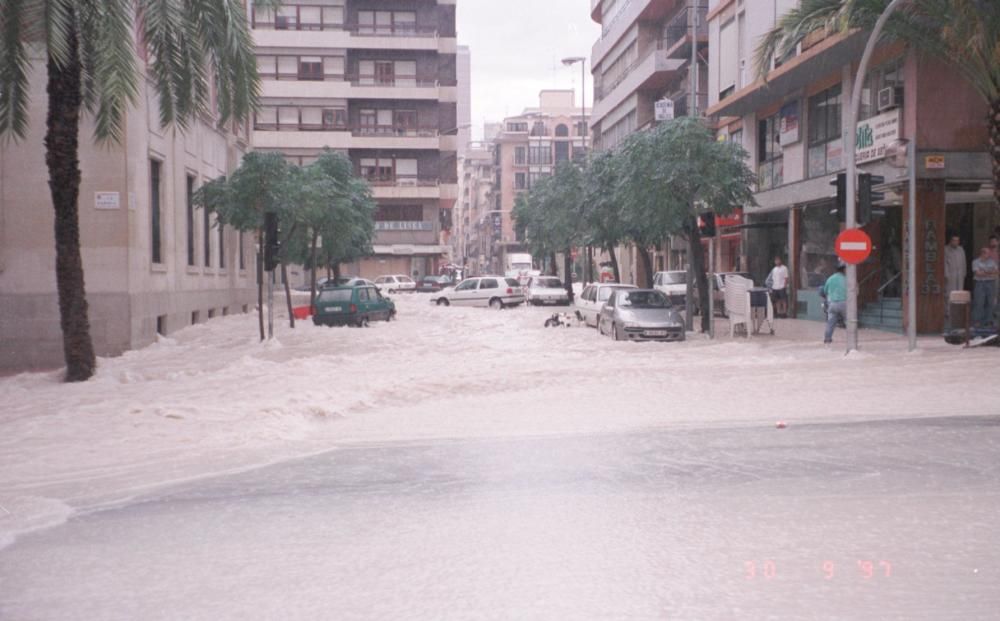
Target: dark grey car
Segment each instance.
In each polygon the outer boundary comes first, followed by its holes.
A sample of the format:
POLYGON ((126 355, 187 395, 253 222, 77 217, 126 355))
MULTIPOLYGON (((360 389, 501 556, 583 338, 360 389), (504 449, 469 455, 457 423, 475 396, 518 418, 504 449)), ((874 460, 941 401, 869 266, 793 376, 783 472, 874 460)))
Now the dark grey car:
POLYGON ((624 289, 615 291, 602 309, 598 321, 598 329, 601 334, 609 334, 616 340, 684 341, 685 337, 684 322, 678 310, 662 292, 651 289, 624 289))

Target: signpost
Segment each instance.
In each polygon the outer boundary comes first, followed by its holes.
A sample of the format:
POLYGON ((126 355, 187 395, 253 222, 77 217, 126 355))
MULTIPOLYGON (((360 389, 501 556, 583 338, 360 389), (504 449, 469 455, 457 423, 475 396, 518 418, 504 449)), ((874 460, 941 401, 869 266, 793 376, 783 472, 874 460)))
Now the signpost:
POLYGON ((871 239, 868 234, 861 229, 854 228, 845 230, 836 238, 835 245, 835 250, 838 257, 849 265, 856 265, 863 262, 871 255, 873 247, 871 239))

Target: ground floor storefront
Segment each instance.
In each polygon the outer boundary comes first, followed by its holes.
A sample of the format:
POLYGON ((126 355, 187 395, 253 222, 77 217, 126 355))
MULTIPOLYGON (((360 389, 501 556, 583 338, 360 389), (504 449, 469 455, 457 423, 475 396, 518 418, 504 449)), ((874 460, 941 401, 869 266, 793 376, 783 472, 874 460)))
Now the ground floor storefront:
POLYGON ((416 280, 428 275, 438 275, 441 268, 449 264, 449 249, 444 246, 431 245, 423 246, 380 246, 376 245, 372 256, 341 266, 341 273, 345 275, 356 276, 372 280, 383 275, 407 275, 416 280))

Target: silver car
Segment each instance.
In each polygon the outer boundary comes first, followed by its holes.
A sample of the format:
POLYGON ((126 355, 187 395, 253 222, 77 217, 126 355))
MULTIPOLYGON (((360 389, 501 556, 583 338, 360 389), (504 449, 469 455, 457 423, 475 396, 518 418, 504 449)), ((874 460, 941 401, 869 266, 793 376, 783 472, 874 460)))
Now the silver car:
POLYGON ((529 304, 534 305, 570 305, 569 297, 567 292, 559 278, 551 276, 532 276, 529 280, 526 289, 527 291, 526 298, 529 304))
POLYGON ((664 293, 653 289, 625 289, 615 291, 602 309, 598 321, 598 329, 601 334, 609 334, 616 340, 628 340, 683 341, 685 337, 684 322, 680 314, 664 293))

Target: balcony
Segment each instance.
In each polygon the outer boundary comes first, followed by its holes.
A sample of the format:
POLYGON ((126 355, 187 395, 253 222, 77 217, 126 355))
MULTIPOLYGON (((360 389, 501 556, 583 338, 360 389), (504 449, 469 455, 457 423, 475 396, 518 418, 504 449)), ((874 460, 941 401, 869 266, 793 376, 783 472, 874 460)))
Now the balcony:
MULTIPOLYGON (((664 29, 664 37, 658 44, 658 48, 666 51, 669 58, 690 58, 691 50, 691 29, 688 22, 690 9, 683 9, 667 23, 664 29)), ((696 8, 697 25, 695 29, 695 35, 699 45, 707 45, 708 41, 707 7, 696 8)))
POLYGON ((441 143, 438 129, 429 127, 419 128, 391 125, 362 125, 351 128, 352 144, 353 148, 382 149, 428 149, 439 150, 441 143))
POLYGON ((382 99, 403 100, 444 101, 449 92, 457 89, 440 86, 435 80, 419 80, 414 76, 392 78, 351 75, 346 75, 339 79, 315 80, 262 80, 261 97, 265 100, 325 99, 382 99))
POLYGON ((375 177, 369 178, 368 182, 372 189, 374 199, 415 199, 438 200, 442 197, 441 186, 437 177, 432 177, 413 175, 396 175, 396 176, 379 178, 375 177))
POLYGON ((688 64, 686 60, 669 57, 666 50, 655 49, 651 51, 632 65, 608 88, 602 89, 601 98, 595 102, 592 118, 595 123, 606 116, 617 107, 628 97, 637 91, 662 89, 688 64))

